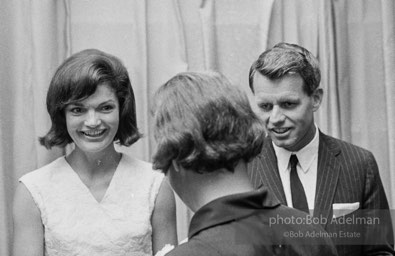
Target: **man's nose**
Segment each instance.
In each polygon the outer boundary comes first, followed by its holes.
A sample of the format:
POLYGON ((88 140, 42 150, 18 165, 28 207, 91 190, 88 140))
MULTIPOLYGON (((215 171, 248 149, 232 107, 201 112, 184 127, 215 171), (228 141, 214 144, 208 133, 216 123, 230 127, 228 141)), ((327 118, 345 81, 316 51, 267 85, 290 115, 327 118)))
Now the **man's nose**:
POLYGON ((93 110, 89 110, 87 113, 86 119, 85 121, 85 125, 91 127, 95 127, 101 124, 101 122, 100 115, 93 110))
POLYGON ((274 124, 283 122, 285 120, 285 116, 282 110, 279 106, 273 106, 273 108, 270 117, 270 122, 274 124))

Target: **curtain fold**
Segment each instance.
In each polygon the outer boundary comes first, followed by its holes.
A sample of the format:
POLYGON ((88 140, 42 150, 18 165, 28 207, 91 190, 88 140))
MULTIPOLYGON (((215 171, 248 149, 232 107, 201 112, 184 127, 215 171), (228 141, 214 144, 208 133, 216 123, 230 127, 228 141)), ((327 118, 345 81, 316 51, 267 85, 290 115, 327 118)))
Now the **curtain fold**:
POLYGON ((265 49, 267 42, 269 27, 269 22, 273 0, 249 0, 247 4, 238 0, 205 0, 200 8, 201 26, 202 32, 205 69, 213 69, 219 71, 229 78, 230 81, 238 85, 249 94, 248 75, 249 69, 253 61, 257 58, 258 54, 265 49))
POLYGON ((56 149, 48 151, 39 145, 37 136, 43 136, 47 130, 49 120, 46 114, 45 97, 47 87, 54 69, 64 57, 58 32, 64 26, 57 21, 65 14, 61 7, 62 1, 55 2, 47 0, 45 1, 16 1, 3 3, 1 10, 1 17, 2 28, 0 32, 2 40, 1 55, 1 78, 2 82, 1 89, 1 159, 0 172, 1 178, 0 211, 0 255, 7 255, 11 254, 12 222, 12 203, 14 191, 19 177, 26 173, 35 169, 62 154, 63 150, 56 149))
POLYGON ((201 22, 201 29, 202 33, 201 33, 203 45, 204 59, 204 70, 218 70, 217 58, 216 41, 215 11, 215 2, 212 0, 207 0, 202 2, 202 4, 199 10, 201 22))
POLYGON ((318 38, 318 49, 317 56, 320 62, 321 76, 321 86, 324 91, 323 99, 319 110, 316 114, 316 119, 319 126, 322 131, 338 138, 342 137, 341 132, 340 119, 339 98, 338 89, 339 85, 337 79, 336 55, 335 38, 336 40, 335 27, 333 27, 334 21, 332 5, 330 1, 321 0, 315 2, 317 10, 318 38))
POLYGON ((318 5, 316 0, 278 0, 274 2, 270 22, 268 41, 268 47, 271 47, 280 42, 296 43, 304 47, 317 56, 318 50, 318 16, 317 9, 318 5))
MULTIPOLYGON (((385 182, 387 185, 387 190, 392 207, 395 208, 395 187, 389 184, 395 184, 395 86, 395 72, 394 74, 395 66, 395 2, 390 0, 384 0, 382 3, 381 9, 383 16, 381 25, 383 33, 382 44, 384 64, 384 75, 385 97, 387 118, 386 137, 387 137, 388 149, 387 155, 388 169, 382 172, 383 179, 389 182, 385 182)), ((395 227, 395 219, 393 221, 395 227)))
MULTIPOLYGON (((182 24, 181 11, 179 5, 178 0, 166 0, 160 1, 147 1, 147 17, 146 21, 147 27, 147 68, 146 66, 148 80, 146 85, 147 89, 145 104, 147 104, 148 110, 146 114, 148 118, 149 135, 151 135, 153 126, 150 113, 151 99, 153 95, 158 88, 175 74, 183 71, 187 71, 188 67, 186 52, 186 47, 183 23, 182 24)), ((149 136, 150 144, 150 149, 148 153, 149 160, 156 146, 153 136, 149 136)))
POLYGON ((394 184, 394 146, 393 139, 394 133, 393 124, 394 92, 393 88, 394 82, 393 74, 394 61, 395 41, 393 40, 395 27, 393 20, 395 15, 393 2, 369 0, 363 2, 355 0, 334 1, 334 12, 337 22, 336 32, 337 42, 337 71, 341 79, 339 85, 340 105, 339 109, 342 116, 341 120, 342 138, 347 141, 368 149, 373 152, 376 158, 385 190, 391 206, 395 206, 392 184, 394 184))

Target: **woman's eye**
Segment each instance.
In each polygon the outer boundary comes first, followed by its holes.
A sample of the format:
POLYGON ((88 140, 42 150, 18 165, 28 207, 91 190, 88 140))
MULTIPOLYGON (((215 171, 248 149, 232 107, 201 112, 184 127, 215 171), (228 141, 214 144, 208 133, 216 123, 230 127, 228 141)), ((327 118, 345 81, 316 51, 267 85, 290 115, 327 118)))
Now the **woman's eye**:
POLYGON ((71 107, 70 112, 74 114, 78 114, 82 113, 82 108, 76 107, 73 108, 72 109, 71 107))
POLYGON ((111 105, 106 105, 102 107, 101 110, 104 111, 108 112, 109 111, 113 110, 115 108, 111 105))

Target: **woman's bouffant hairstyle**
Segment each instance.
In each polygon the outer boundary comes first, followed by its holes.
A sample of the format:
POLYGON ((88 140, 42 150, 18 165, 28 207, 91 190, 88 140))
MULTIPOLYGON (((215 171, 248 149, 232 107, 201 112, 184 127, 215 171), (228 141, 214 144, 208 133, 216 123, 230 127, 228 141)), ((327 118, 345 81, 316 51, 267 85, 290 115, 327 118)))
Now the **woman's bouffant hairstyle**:
POLYGON ((314 55, 306 49, 298 45, 281 42, 277 44, 272 48, 267 50, 261 54, 258 58, 252 65, 249 72, 249 85, 253 93, 254 91, 253 81, 255 73, 258 72, 262 75, 270 79, 278 79, 288 74, 292 74, 296 73, 300 75, 304 81, 303 91, 310 97, 319 86, 321 78, 320 69, 318 61, 314 55))
POLYGON ((54 146, 64 147, 68 144, 73 142, 67 130, 65 115, 65 109, 68 104, 74 103, 85 99, 94 94, 99 85, 105 84, 112 88, 118 98, 119 104, 119 127, 114 139, 119 144, 125 146, 129 146, 138 140, 141 136, 137 128, 136 119, 136 113, 134 93, 131 84, 127 70, 119 59, 111 55, 95 49, 87 49, 72 55, 61 64, 55 73, 52 79, 48 90, 46 99, 47 109, 51 119, 52 125, 50 129, 46 135, 39 138, 40 143, 48 149, 54 146))
POLYGON ((245 93, 232 84, 221 74, 212 72, 184 72, 175 76, 159 88, 154 97, 154 104, 152 112, 154 117, 154 135, 157 142, 157 150, 153 157, 153 163, 154 169, 160 169, 166 174, 173 160, 185 169, 200 173, 212 172, 224 168, 232 172, 239 161, 243 160, 247 162, 258 154, 262 148, 264 137, 264 125, 252 110, 248 99, 245 93))

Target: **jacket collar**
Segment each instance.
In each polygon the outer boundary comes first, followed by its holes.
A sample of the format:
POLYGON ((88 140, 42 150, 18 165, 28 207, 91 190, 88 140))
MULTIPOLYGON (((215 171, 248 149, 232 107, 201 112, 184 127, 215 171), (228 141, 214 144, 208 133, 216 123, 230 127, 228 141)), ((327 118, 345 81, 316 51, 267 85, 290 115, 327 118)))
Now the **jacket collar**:
POLYGON ((249 165, 250 172, 251 174, 256 173, 256 177, 252 178, 253 179, 254 187, 259 188, 265 186, 269 188, 282 204, 287 205, 286 199, 278 168, 277 162, 277 158, 273 147, 272 140, 267 136, 265 139, 263 147, 261 152, 257 158, 249 165))
POLYGON ((340 162, 337 157, 342 153, 339 146, 334 139, 320 132, 320 140, 318 158, 317 175, 316 194, 314 210, 314 217, 323 217, 327 219, 331 218, 332 210, 332 206, 339 177, 341 166, 340 162))
POLYGON ((247 217, 262 209, 272 209, 280 206, 280 202, 274 197, 270 195, 267 189, 261 187, 261 189, 245 193, 235 194, 215 199, 199 209, 194 215, 191 221, 188 237, 190 239, 197 234, 202 231, 218 225, 247 217))

